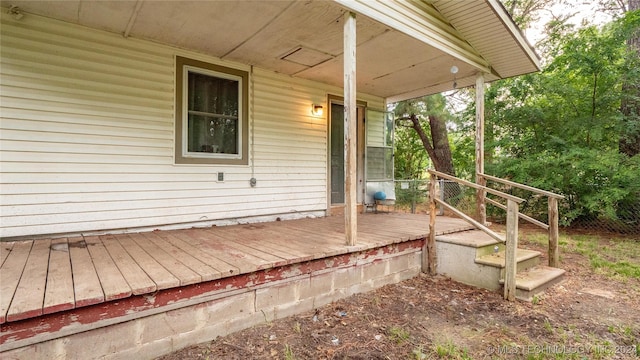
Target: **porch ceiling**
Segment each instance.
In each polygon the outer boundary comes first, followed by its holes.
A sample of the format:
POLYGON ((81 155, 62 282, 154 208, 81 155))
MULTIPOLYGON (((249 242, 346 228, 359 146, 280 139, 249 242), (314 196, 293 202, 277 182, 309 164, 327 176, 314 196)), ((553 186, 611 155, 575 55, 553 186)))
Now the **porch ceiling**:
MULTIPOLYGON (((301 78, 318 81, 341 87, 343 83, 343 14, 347 9, 333 1, 121 1, 57 1, 1 0, 2 7, 19 6, 27 15, 31 13, 108 31, 179 47, 301 78)), ((474 85, 478 68, 406 31, 395 29, 365 16, 357 16, 357 90, 395 101, 453 89, 454 76, 449 71, 454 64, 460 69, 455 79, 459 87, 474 85)), ((492 72, 484 77, 488 81, 535 71, 538 67, 536 57, 514 28, 504 10, 494 0, 458 2, 434 1, 425 2, 416 0, 402 3, 431 11, 440 7, 444 10, 435 14, 440 21, 439 30, 472 54, 487 62, 492 72)))

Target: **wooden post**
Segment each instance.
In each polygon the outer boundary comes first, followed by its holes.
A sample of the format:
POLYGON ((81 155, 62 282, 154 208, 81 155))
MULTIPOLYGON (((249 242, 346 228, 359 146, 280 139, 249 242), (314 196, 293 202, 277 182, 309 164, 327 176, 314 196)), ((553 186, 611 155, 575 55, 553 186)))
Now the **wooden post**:
POLYGON ((435 232, 436 210, 436 200, 435 202, 436 193, 435 189, 437 180, 435 175, 431 173, 429 185, 429 233, 422 250, 422 272, 432 275, 437 275, 437 258, 436 253, 435 232))
MULTIPOLYGON (((484 112, 484 73, 479 73, 476 79, 475 91, 476 95, 476 132, 475 136, 476 168, 476 184, 484 186, 486 185, 485 179, 477 174, 484 174, 484 129, 485 125, 484 112)), ((477 211, 477 216, 478 220, 482 225, 486 224, 486 212, 485 191, 481 189, 476 189, 477 211)))
POLYGON ((345 178, 345 228, 346 242, 348 246, 356 246, 357 236, 357 173, 356 169, 357 165, 356 148, 357 136, 356 132, 357 126, 356 83, 356 22, 355 13, 347 12, 344 18, 344 118, 345 132, 344 130, 345 178))
POLYGON ((507 199, 506 245, 505 256, 505 267, 504 290, 504 299, 511 301, 515 300, 516 290, 516 285, 515 280, 517 268, 517 263, 516 254, 518 243, 518 205, 515 201, 507 199))
POLYGON ((548 265, 551 267, 558 267, 559 263, 558 242, 559 235, 558 202, 556 198, 552 197, 548 197, 548 210, 549 238, 548 261, 548 265))

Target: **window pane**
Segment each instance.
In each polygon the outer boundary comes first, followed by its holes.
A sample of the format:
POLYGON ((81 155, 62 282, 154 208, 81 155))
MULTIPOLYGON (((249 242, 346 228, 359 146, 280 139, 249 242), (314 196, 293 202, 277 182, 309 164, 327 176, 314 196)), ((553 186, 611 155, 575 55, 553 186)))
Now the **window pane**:
POLYGON ((239 82, 235 80, 225 79, 193 72, 189 72, 188 87, 188 110, 195 111, 238 117, 239 101, 238 96, 239 82))
POLYGON ((193 72, 189 72, 188 87, 188 152, 227 154, 239 154, 238 136, 239 130, 238 126, 239 104, 238 92, 239 82, 235 80, 231 80, 193 72))
POLYGON ((216 118, 207 116, 193 115, 190 114, 188 118, 188 152, 194 152, 232 154, 238 154, 238 121, 234 119, 222 118, 216 118))
POLYGON ((367 180, 393 180, 393 149, 380 147, 367 147, 367 180))

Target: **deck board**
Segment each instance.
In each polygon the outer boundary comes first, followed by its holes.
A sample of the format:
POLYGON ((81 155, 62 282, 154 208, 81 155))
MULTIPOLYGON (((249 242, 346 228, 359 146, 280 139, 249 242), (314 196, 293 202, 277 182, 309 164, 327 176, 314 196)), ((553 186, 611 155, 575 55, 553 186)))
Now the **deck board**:
POLYGON ((0 268, 4 262, 12 250, 13 246, 16 242, 4 242, 0 244, 0 268))
POLYGON ((264 249, 277 254, 289 261, 306 261, 312 259, 312 254, 308 252, 297 251, 287 244, 286 240, 276 235, 281 235, 273 233, 264 230, 264 227, 256 226, 243 226, 242 236, 237 241, 246 246, 256 249, 264 249))
POLYGON ((205 252, 193 245, 192 244, 193 239, 187 236, 181 232, 176 230, 176 231, 159 232, 157 235, 181 250, 206 264, 215 270, 214 278, 216 279, 221 277, 239 273, 239 268, 205 252))
POLYGON ((42 315, 47 276, 47 271, 49 260, 51 239, 35 241, 30 252, 12 302, 7 313, 7 321, 15 321, 26 318, 42 315))
POLYGON ((82 237, 68 238, 69 252, 72 269, 75 301, 75 306, 80 307, 92 305, 103 302, 105 298, 99 278, 87 247, 86 243, 82 237))
POLYGON ((47 314, 75 308, 75 300, 73 282, 73 277, 68 242, 66 237, 61 239, 56 239, 51 241, 51 247, 46 284, 46 288, 44 297, 43 314, 47 314))
POLYGON ((144 271, 153 281, 155 283, 158 290, 179 286, 180 280, 177 278, 140 247, 134 239, 139 234, 124 234, 117 237, 119 242, 127 252, 144 271))
MULTIPOLYGON (((224 239, 225 243, 244 253, 263 260, 274 265, 285 264, 286 262, 285 258, 269 253, 266 248, 258 249, 246 246, 238 241, 242 237, 244 233, 241 228, 239 229, 234 229, 230 230, 228 229, 216 229, 215 235, 219 236, 224 239)), ((204 231, 206 235, 212 236, 214 235, 214 231, 208 229, 204 231)))
POLYGON ((103 290, 105 301, 115 300, 131 296, 132 292, 130 287, 100 240, 97 236, 87 236, 83 238, 87 246, 91 259, 94 265, 103 290))
POLYGON ((111 257, 130 287, 132 294, 136 295, 149 293, 157 290, 156 284, 133 259, 115 237, 111 235, 100 236, 100 239, 111 256, 111 257))
POLYGON ((21 241, 14 244, 11 251, 7 256, 0 269, 0 323, 4 323, 6 320, 7 312, 16 291, 34 241, 21 241))
POLYGON ((161 248, 171 256, 176 259, 199 275, 202 281, 209 281, 220 277, 220 272, 181 249, 175 246, 170 242, 160 237, 154 232, 150 232, 141 234, 158 247, 161 248))
POLYGON ((147 237, 142 234, 133 234, 129 236, 143 249, 162 266, 179 280, 181 286, 197 283, 202 281, 201 276, 186 266, 180 261, 169 254, 162 248, 150 241, 147 237))
POLYGON ((260 258, 253 257, 225 244, 224 239, 212 233, 207 235, 199 229, 190 229, 185 232, 202 251, 214 256, 224 254, 225 261, 233 265, 238 268, 240 273, 249 273, 268 266, 268 262, 260 258))

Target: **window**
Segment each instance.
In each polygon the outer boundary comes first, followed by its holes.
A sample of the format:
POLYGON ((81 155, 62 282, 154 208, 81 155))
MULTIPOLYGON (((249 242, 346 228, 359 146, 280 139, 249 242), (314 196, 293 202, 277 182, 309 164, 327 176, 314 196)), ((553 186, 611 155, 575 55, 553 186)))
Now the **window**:
POLYGON ((367 110, 367 180, 374 180, 378 181, 389 180, 393 180, 394 175, 393 171, 394 167, 393 163, 394 135, 394 119, 392 113, 373 110, 367 110))
POLYGON ((184 58, 176 57, 176 139, 175 162, 179 164, 219 164, 248 165, 248 72, 184 58))

